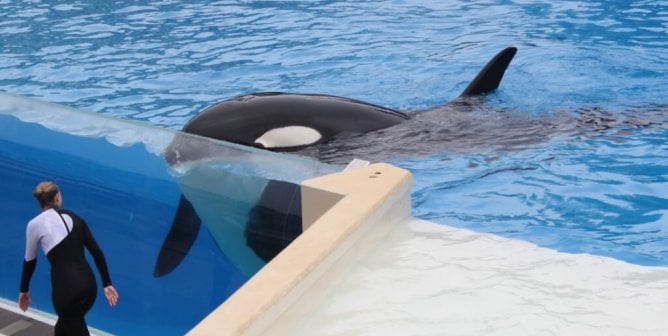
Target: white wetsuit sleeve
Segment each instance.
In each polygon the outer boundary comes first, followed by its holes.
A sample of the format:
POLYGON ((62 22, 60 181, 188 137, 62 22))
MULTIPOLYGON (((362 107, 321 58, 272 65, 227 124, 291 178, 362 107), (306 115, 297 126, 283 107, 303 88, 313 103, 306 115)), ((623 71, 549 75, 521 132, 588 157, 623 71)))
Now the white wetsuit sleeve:
POLYGON ((28 223, 26 230, 26 241, 25 258, 24 256, 25 261, 30 261, 36 259, 38 247, 41 236, 36 227, 35 223, 32 221, 28 223))

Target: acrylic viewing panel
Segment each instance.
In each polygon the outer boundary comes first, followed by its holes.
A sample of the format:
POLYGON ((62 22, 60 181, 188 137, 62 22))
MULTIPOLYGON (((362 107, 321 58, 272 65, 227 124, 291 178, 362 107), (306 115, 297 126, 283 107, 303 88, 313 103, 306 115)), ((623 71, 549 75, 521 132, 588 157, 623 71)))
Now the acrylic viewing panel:
MULTIPOLYGON (((99 290, 97 303, 87 317, 90 326, 115 334, 172 335, 184 334, 228 297, 266 262, 260 254, 273 253, 286 238, 285 228, 266 227, 265 223, 274 222, 279 218, 293 224, 300 221, 298 185, 302 180, 330 173, 341 169, 297 157, 269 152, 184 134, 174 131, 41 102, 0 92, 0 179, 3 188, 1 204, 3 214, 0 272, 0 297, 14 302, 17 295, 25 241, 25 224, 40 211, 30 192, 41 180, 53 180, 61 187, 65 207, 76 212, 86 220, 106 255, 114 283, 122 298, 116 308, 107 307, 99 290), (178 158, 164 156, 165 150, 174 148, 177 141, 178 158), (270 244, 279 245, 266 248, 266 234, 270 244)), ((32 309, 52 313, 47 259, 40 253, 37 269, 31 284, 33 299, 32 309)))

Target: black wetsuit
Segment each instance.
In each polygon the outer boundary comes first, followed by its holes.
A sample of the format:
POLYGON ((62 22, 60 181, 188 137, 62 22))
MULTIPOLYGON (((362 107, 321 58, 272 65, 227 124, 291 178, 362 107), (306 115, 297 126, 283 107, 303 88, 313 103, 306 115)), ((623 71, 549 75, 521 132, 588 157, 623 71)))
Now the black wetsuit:
POLYGON ((49 209, 33 219, 28 225, 27 236, 26 257, 24 262, 21 283, 21 292, 27 292, 29 288, 29 283, 36 266, 37 261, 36 256, 37 242, 41 242, 44 251, 51 265, 52 301, 58 317, 55 327, 55 335, 90 335, 84 318, 95 302, 97 291, 96 279, 91 268, 85 258, 84 251, 84 245, 93 257, 101 277, 104 287, 111 285, 111 281, 106 262, 103 254, 85 222, 73 212, 61 209, 56 211, 49 209), (56 228, 58 220, 60 227, 56 228))

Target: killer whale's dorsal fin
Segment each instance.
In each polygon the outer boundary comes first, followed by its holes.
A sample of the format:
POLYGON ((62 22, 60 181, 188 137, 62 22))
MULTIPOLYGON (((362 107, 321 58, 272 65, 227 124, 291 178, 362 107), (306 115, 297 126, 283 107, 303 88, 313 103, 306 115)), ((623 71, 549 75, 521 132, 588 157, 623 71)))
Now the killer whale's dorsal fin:
POLYGON ((517 48, 513 47, 508 47, 496 54, 477 75, 460 95, 460 97, 483 95, 495 90, 499 85, 507 68, 517 51, 517 48))

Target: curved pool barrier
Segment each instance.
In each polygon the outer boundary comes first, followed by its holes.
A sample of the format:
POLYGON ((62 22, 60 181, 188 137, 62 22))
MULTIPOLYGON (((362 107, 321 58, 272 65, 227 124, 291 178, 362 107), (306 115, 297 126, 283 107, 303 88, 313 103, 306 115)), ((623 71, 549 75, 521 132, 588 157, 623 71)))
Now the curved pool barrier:
POLYGON ((380 163, 307 180, 302 183, 303 217, 304 232, 191 331, 188 335, 226 335, 259 334, 268 329, 273 333, 273 325, 289 309, 292 316, 299 316, 300 306, 307 310, 309 305, 322 299, 329 289, 320 285, 320 280, 325 276, 328 283, 340 281, 347 268, 352 265, 351 260, 364 255, 389 232, 392 227, 408 219, 410 212, 410 188, 411 174, 407 171, 387 164, 380 163))

